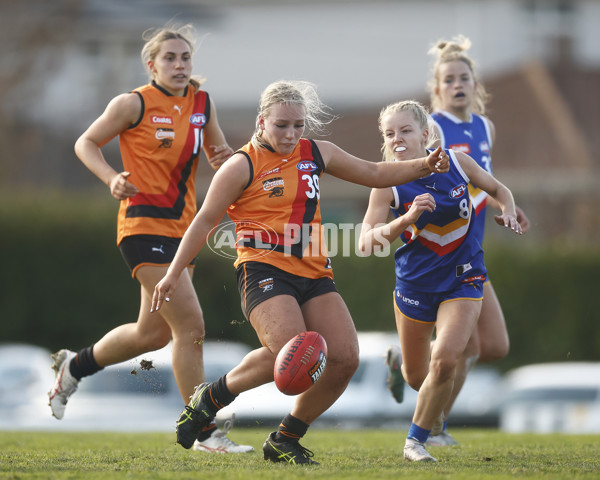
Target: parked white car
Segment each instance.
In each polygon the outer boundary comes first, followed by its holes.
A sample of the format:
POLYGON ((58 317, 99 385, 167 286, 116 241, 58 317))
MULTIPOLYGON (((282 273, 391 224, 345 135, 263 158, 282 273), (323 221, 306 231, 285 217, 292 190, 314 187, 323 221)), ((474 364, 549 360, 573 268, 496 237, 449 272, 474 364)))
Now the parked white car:
POLYGON ((40 409, 44 401, 48 404, 48 398, 45 394, 55 380, 51 365, 50 351, 41 347, 25 344, 13 343, 11 344, 0 344, 0 429, 5 430, 15 428, 21 428, 20 419, 25 418, 29 414, 35 417, 36 411, 40 409))
POLYGON ((535 364, 521 367, 507 373, 503 388, 505 395, 500 407, 500 429, 513 433, 529 432, 544 433, 556 432, 571 433, 600 433, 600 362, 564 362, 558 363, 535 364))
MULTIPOLYGON (((51 416, 47 393, 54 381, 49 351, 38 347, 21 346, 4 357, 0 348, 0 386, 12 385, 7 379, 17 377, 22 379, 21 383, 8 388, 9 394, 4 397, 0 394, 0 429, 107 431, 156 431, 173 432, 177 418, 184 406, 173 376, 171 364, 171 345, 163 349, 143 355, 135 359, 108 367, 94 375, 83 379, 78 389, 70 399, 63 420, 58 420, 51 416), (11 368, 2 358, 11 357, 11 368), (15 389, 28 394, 14 396, 15 389)), ((389 428, 406 427, 410 422, 416 403, 417 393, 405 385, 403 404, 396 403, 386 385, 388 370, 385 364, 385 355, 389 344, 398 343, 397 333, 388 332, 359 332, 360 365, 344 394, 315 422, 315 426, 334 426, 342 428, 356 428, 370 426, 389 428)), ((457 425, 496 425, 499 375, 494 369, 475 368, 469 375, 463 389, 456 402, 450 422, 457 425)), ((281 419, 291 411, 295 397, 282 394, 273 382, 240 394, 232 404, 218 413, 217 423, 226 419, 234 412, 237 425, 276 427, 281 419)), ((252 349, 248 345, 235 342, 206 341, 204 357, 207 381, 213 381, 229 371, 252 349)))

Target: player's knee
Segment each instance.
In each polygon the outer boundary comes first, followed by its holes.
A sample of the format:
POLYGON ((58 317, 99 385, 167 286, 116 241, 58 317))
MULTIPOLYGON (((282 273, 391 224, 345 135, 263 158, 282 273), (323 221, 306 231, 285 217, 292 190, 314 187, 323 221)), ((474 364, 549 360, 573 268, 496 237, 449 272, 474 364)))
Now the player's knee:
POLYGON ((414 390, 418 391, 420 388, 423 382, 424 378, 420 375, 416 375, 409 372, 408 371, 406 375, 405 373, 405 380, 408 385, 414 390))
POLYGON ((423 370, 416 370, 407 368, 404 363, 401 368, 403 376, 407 384, 414 390, 418 391, 427 375, 428 371, 427 369, 423 370))
POLYGON ((201 344, 203 343, 205 336, 205 327, 203 319, 201 316, 193 315, 195 316, 190 316, 184 319, 180 319, 177 323, 173 322, 171 323, 172 333, 173 337, 190 339, 196 343, 201 344))
POLYGON ((358 368, 359 364, 359 358, 358 349, 348 349, 341 354, 327 358, 327 366, 330 366, 337 371, 336 376, 350 380, 358 368))
POLYGON ((343 362, 344 368, 347 378, 351 378, 354 374, 358 368, 359 364, 359 357, 358 352, 354 352, 347 355, 343 362))
POLYGON ((455 376, 456 371, 458 364, 458 359, 451 356, 443 356, 436 358, 432 359, 430 365, 430 373, 433 377, 437 383, 442 383, 447 381, 455 376))
POLYGON ((348 357, 347 362, 347 364, 349 376, 351 378, 357 370, 359 365, 359 356, 358 351, 348 357))
POLYGON ((205 331, 203 327, 201 328, 197 328, 190 331, 189 336, 192 341, 196 344, 201 345, 204 343, 205 337, 205 331))

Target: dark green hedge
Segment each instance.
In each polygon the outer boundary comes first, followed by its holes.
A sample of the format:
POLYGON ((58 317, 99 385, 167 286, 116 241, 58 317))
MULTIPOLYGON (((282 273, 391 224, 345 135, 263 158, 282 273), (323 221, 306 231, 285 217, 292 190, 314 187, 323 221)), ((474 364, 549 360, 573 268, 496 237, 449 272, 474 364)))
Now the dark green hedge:
MULTIPOLYGON (((17 209, 14 202, 4 200, 0 206, 0 250, 3 254, 0 287, 2 322, 0 342, 19 341, 42 345, 52 350, 62 347, 77 349, 93 342, 115 325, 136 320, 139 306, 139 285, 131 278, 115 244, 115 226, 116 202, 109 204, 84 197, 70 197, 68 203, 49 194, 46 201, 20 201, 17 209)), ((583 360, 600 360, 600 300, 598 274, 600 267, 600 250, 592 248, 566 250, 549 244, 519 246, 511 240, 503 243, 493 242, 486 246, 486 261, 508 323, 512 346, 510 356, 494 365, 503 370, 521 364, 542 361, 583 360)), ((395 330, 391 300, 394 278, 392 258, 362 258, 354 256, 333 258, 337 286, 347 303, 359 330, 395 330)), ((198 259, 194 281, 204 310, 208 337, 235 339, 258 345, 253 330, 245 321, 241 312, 232 263, 206 250, 198 259)))

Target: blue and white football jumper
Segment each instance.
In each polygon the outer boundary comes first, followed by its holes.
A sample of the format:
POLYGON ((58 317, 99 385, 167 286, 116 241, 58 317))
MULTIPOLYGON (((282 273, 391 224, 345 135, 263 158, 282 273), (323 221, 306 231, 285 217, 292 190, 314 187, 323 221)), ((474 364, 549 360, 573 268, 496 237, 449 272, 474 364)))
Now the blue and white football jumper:
POLYGON ((450 160, 450 169, 448 173, 434 173, 409 183, 393 187, 394 200, 391 206, 393 214, 397 217, 405 214, 416 196, 425 193, 430 193, 435 199, 436 207, 433 212, 424 211, 415 224, 410 225, 400 236, 404 244, 395 251, 396 288, 406 288, 427 292, 445 292, 453 290, 462 283, 469 283, 479 279, 485 280, 486 271, 480 240, 472 233, 473 206, 472 199, 468 192, 469 179, 462 169, 452 150, 447 150, 450 160))

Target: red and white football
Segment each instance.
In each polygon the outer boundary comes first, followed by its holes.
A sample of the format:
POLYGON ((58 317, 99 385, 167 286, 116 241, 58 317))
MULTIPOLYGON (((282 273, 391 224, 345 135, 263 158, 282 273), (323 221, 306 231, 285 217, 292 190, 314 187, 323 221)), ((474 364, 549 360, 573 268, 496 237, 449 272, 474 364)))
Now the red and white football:
POLYGON ((297 335, 287 342, 277 356, 274 368, 274 378, 277 388, 286 395, 297 395, 309 389, 321 376, 326 366, 327 348, 325 340, 319 333, 312 331, 307 331, 297 335))

